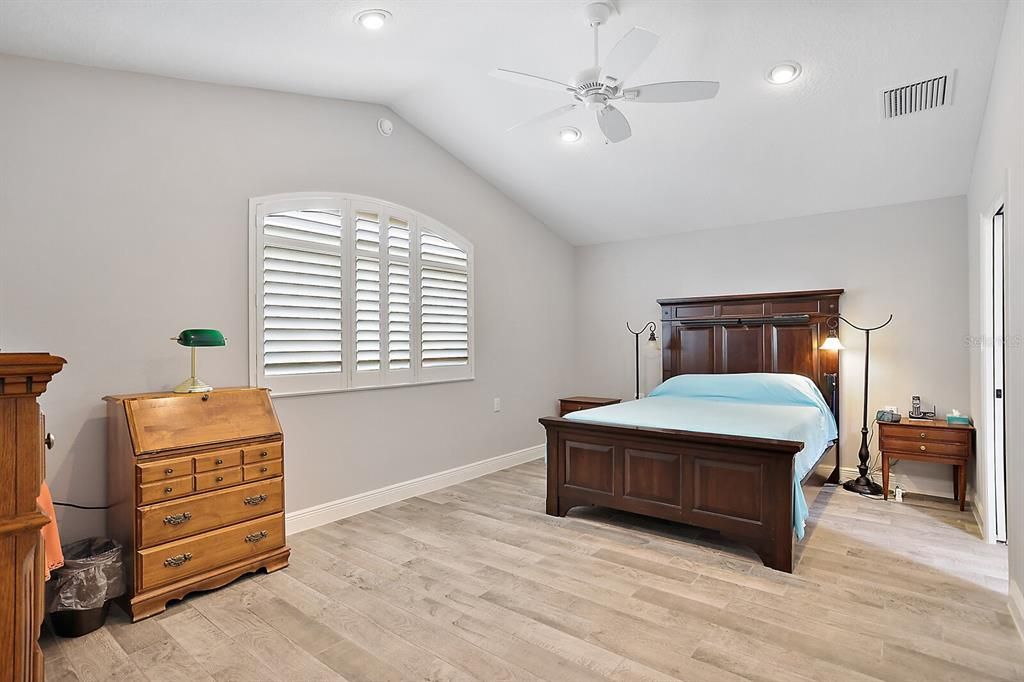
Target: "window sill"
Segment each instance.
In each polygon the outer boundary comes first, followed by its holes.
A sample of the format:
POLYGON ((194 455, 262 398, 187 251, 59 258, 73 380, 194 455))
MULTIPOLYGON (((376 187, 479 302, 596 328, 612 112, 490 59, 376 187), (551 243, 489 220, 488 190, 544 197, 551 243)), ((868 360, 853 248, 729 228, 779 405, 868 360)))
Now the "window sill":
POLYGON ((271 390, 271 398, 285 398, 290 397, 353 392, 431 385, 475 381, 475 376, 446 379, 438 379, 426 381, 397 383, 391 384, 360 387, 333 388, 329 389, 281 392, 271 390))

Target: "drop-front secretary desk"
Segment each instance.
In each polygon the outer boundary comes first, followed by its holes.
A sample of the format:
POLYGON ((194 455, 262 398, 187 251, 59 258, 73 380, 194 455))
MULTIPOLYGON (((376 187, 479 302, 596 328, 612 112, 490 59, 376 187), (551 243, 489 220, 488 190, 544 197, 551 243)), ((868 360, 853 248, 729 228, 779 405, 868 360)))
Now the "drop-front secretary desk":
POLYGON ((157 393, 106 397, 108 412, 108 484, 111 508, 108 512, 108 533, 124 545, 129 588, 124 603, 134 622, 165 610, 167 603, 195 591, 215 588, 262 568, 270 572, 287 566, 289 551, 285 544, 283 434, 266 389, 238 388, 191 394, 157 393))

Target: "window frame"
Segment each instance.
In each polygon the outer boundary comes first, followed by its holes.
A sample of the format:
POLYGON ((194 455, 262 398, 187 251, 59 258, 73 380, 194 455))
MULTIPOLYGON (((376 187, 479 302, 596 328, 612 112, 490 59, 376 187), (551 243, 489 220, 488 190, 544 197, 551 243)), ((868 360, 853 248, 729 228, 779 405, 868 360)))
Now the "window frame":
MULTIPOLYGON (((357 194, 324 192, 295 192, 254 197, 249 200, 248 254, 249 382, 251 386, 270 388, 275 396, 307 395, 475 380, 474 251, 470 241, 442 223, 422 213, 389 201, 357 194), (342 269, 341 373, 299 374, 266 377, 263 359, 263 249, 268 240, 263 230, 264 216, 284 210, 339 209, 342 215, 342 237, 339 257, 342 269), (464 366, 422 367, 422 332, 420 294, 422 271, 420 234, 423 229, 446 239, 466 253, 468 359, 464 366), (356 364, 355 330, 355 297, 356 275, 355 214, 359 211, 375 212, 378 218, 380 246, 377 254, 381 269, 380 298, 380 366, 377 370, 358 371, 356 364), (406 262, 409 268, 410 346, 410 368, 389 370, 389 342, 388 287, 392 257, 388 251, 388 234, 392 217, 409 224, 409 258, 396 260, 406 262)), ((288 239, 281 237, 271 237, 271 245, 288 239)), ((302 249, 320 252, 303 243, 302 249)))

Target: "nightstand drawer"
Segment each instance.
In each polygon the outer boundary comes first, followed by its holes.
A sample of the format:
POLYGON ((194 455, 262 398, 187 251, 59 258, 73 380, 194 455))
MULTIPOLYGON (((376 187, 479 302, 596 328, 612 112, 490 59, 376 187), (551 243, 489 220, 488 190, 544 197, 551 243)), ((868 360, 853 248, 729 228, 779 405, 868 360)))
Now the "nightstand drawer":
POLYGON ((886 438, 881 441, 880 449, 891 453, 895 456, 901 453, 920 455, 928 455, 960 457, 965 458, 969 457, 970 449, 967 444, 947 443, 919 440, 915 441, 892 438, 886 438))
POLYGON ((934 441, 960 444, 966 446, 970 444, 971 438, 971 431, 964 429, 947 428, 926 426, 922 427, 910 424, 886 424, 883 428, 883 436, 896 439, 929 442, 934 441))
POLYGON ((593 408, 595 405, 591 404, 571 402, 562 401, 560 407, 563 415, 572 412, 593 408))

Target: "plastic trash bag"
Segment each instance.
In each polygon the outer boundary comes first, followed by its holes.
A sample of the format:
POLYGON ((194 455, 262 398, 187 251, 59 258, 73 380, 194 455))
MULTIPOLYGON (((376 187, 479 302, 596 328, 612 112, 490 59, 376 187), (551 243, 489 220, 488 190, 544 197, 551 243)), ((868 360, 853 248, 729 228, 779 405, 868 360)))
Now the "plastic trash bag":
POLYGON ((53 572, 52 597, 49 604, 48 612, 68 610, 86 610, 102 607, 104 603, 125 593, 125 573, 121 545, 112 539, 94 537, 77 541, 63 546, 65 565, 53 572))

